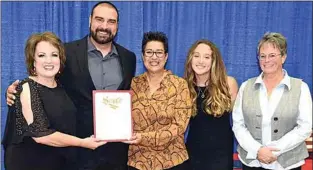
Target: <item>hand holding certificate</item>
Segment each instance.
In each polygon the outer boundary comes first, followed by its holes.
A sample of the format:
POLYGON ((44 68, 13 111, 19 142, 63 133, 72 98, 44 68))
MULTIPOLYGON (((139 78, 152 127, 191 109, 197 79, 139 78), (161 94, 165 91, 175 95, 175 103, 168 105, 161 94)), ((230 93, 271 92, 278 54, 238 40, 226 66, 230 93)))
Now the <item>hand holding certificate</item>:
POLYGON ((97 90, 93 90, 93 98, 94 134, 96 138, 101 140, 108 141, 125 141, 131 139, 132 135, 131 99, 131 95, 130 91, 115 91, 97 90))
POLYGON ((133 135, 129 140, 125 141, 124 142, 124 143, 131 144, 137 144, 141 142, 142 138, 141 134, 139 133, 135 133, 137 134, 133 134, 133 135))

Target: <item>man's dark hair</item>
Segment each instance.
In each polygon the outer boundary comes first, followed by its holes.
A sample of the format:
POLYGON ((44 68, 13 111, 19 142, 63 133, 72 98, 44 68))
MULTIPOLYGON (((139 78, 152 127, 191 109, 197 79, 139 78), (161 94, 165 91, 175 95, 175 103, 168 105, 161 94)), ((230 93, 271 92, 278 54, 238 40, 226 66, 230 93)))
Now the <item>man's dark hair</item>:
POLYGON ((91 18, 93 15, 94 9, 98 6, 104 4, 106 4, 112 7, 116 10, 117 14, 117 21, 119 21, 119 13, 117 8, 113 3, 106 1, 101 1, 97 3, 93 6, 91 13, 91 18))
POLYGON ((144 35, 142 41, 142 52, 143 54, 147 43, 151 41, 157 41, 162 43, 164 47, 165 53, 168 53, 168 39, 166 35, 164 34, 166 33, 160 32, 150 32, 152 31, 144 33, 144 35))

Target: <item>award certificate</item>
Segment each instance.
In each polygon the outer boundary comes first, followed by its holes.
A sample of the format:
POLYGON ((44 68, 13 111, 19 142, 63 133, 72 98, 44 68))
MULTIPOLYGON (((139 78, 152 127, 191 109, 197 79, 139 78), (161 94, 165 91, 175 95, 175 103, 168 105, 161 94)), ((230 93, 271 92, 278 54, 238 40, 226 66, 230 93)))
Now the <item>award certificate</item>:
POLYGON ((131 91, 121 90, 117 91, 103 90, 93 90, 93 111, 94 133, 95 137, 101 140, 108 141, 117 141, 115 142, 128 140, 131 138, 133 130, 132 127, 132 118, 131 113, 132 109, 131 104, 132 104, 131 99, 131 91))

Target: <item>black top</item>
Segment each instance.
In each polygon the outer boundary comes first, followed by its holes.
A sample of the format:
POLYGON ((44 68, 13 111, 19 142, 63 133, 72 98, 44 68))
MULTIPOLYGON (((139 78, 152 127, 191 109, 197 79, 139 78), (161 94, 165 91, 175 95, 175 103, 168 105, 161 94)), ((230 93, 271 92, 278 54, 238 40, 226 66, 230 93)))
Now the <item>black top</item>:
POLYGON ((198 95, 197 100, 197 106, 198 112, 196 116, 190 119, 190 127, 188 135, 186 144, 193 169, 198 170, 233 170, 233 133, 231 128, 230 119, 230 113, 225 113, 219 118, 207 114, 202 108, 204 98, 202 98, 200 93, 198 89, 200 88, 202 93, 205 89, 205 87, 200 87, 196 87, 196 91, 198 95))
POLYGON ((11 107, 9 107, 4 135, 2 143, 5 150, 5 161, 6 169, 43 169, 62 168, 67 164, 73 164, 75 153, 74 147, 53 147, 36 143, 31 137, 40 137, 49 135, 57 131, 72 135, 75 135, 76 127, 76 117, 75 119, 76 109, 72 102, 63 89, 59 84, 54 88, 47 87, 36 82, 29 78, 26 78, 19 83, 16 90, 17 90, 15 104, 11 107), (20 99, 20 95, 23 90, 22 84, 29 83, 31 102, 31 106, 33 114, 33 123, 28 125, 22 113, 22 105, 20 99))

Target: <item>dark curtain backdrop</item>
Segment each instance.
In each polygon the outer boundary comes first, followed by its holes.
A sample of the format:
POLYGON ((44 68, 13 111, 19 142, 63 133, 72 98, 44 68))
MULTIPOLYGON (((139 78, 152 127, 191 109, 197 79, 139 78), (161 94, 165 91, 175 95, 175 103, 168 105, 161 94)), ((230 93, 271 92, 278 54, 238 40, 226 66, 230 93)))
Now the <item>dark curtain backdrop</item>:
MULTIPOLYGON (((137 75, 143 73, 144 69, 141 57, 141 41, 143 33, 149 31, 164 31, 169 37, 169 59, 166 67, 182 77, 187 52, 192 43, 198 39, 205 38, 215 42, 221 52, 226 65, 228 74, 236 78, 239 85, 248 78, 259 75, 260 71, 257 63, 256 50, 258 41, 266 31, 280 32, 287 37, 288 45, 287 61, 284 66, 290 75, 304 80, 309 85, 312 93, 312 2, 155 2, 114 2, 120 12, 120 18, 118 35, 116 41, 137 54, 137 75)), ((8 85, 13 81, 27 76, 24 58, 24 47, 26 39, 34 32, 53 31, 65 42, 71 41, 82 37, 89 33, 89 16, 92 6, 97 2, 62 2, 57 2, 1 2, 1 89, 1 137, 3 133, 7 111, 5 100, 5 92, 8 85)), ((3 166, 3 156, 0 162, 3 166)))

